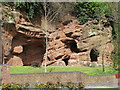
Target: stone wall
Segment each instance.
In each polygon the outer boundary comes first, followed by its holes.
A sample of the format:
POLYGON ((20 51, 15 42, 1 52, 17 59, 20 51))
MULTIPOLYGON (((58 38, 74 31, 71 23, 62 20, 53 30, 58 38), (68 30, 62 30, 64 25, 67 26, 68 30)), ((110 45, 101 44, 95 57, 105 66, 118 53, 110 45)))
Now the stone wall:
POLYGON ((9 65, 4 64, 3 66, 2 64, 2 84, 9 83, 10 81, 10 69, 9 65))
POLYGON ((11 74, 11 82, 20 83, 24 83, 29 82, 27 83, 37 82, 35 83, 39 82, 43 83, 50 82, 55 83, 60 82, 64 83, 70 81, 77 83, 77 82, 81 82, 80 77, 79 79, 77 74, 79 73, 75 72, 61 72, 59 73, 41 73, 27 74, 11 74))
POLYGON ((7 65, 3 65, 2 70, 2 84, 11 82, 23 84, 21 83, 28 83, 32 86, 34 86, 34 84, 39 83, 43 83, 50 82, 54 83, 61 82, 63 83, 70 82, 70 81, 76 83, 82 82, 85 86, 85 87, 89 87, 87 88, 92 87, 118 87, 118 78, 116 78, 115 74, 105 75, 87 75, 87 74, 76 71, 70 72, 59 72, 43 73, 37 73, 21 74, 10 74, 9 71, 9 66, 7 65))
POLYGON ((118 78, 117 80, 114 74, 112 75, 97 75, 93 76, 87 75, 83 73, 79 72, 53 72, 51 73, 44 73, 28 74, 13 74, 9 75, 11 76, 10 80, 11 78, 11 82, 20 83, 31 83, 29 84, 33 83, 31 84, 39 83, 43 83, 50 82, 54 83, 59 82, 65 83, 70 81, 76 83, 82 82, 85 86, 86 87, 118 87, 118 78))
POLYGON ((2 69, 2 65, 0 65, 0 87, 2 84, 2 73, 1 75, 2 71, 1 73, 2 69))

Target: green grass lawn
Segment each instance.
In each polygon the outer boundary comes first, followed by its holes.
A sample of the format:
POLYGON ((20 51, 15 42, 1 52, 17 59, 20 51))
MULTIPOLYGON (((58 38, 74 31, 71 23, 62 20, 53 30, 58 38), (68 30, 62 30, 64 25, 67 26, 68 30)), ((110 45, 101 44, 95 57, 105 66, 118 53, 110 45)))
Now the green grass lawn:
MULTIPOLYGON (((113 69, 114 68, 106 67, 105 68, 105 72, 102 72, 102 67, 80 67, 76 66, 78 67, 72 66, 48 66, 47 68, 47 72, 66 72, 75 71, 79 71, 85 73, 89 75, 94 75, 109 74, 114 74, 118 73, 118 71, 113 69)), ((30 66, 10 66, 10 74, 14 74, 27 73, 44 73, 44 67, 39 68, 35 68, 30 66)))

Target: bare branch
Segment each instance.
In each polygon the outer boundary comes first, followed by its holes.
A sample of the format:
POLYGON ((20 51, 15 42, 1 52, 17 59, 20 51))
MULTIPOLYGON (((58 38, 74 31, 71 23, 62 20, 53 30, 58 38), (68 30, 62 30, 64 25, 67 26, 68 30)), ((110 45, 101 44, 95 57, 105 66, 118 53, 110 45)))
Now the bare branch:
POLYGON ((55 13, 54 11, 53 15, 50 16, 52 17, 48 18, 51 20, 48 22, 52 22, 56 17, 59 13, 62 7, 63 6, 59 7, 59 8, 55 13))

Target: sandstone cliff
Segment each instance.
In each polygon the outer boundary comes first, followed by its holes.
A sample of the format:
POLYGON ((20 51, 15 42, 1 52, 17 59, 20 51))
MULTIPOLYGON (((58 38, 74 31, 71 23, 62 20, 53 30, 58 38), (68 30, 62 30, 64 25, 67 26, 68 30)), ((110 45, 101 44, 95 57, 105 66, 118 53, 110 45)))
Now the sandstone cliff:
MULTIPOLYGON (((101 66, 104 60, 105 65, 112 65, 111 54, 114 49, 114 47, 111 42, 112 38, 112 27, 110 26, 106 26, 107 20, 108 19, 98 21, 96 20, 89 20, 87 23, 83 24, 79 23, 76 18, 72 16, 68 14, 64 17, 57 23, 59 25, 53 25, 49 24, 48 27, 48 46, 47 51, 48 49, 47 60, 47 65, 52 65, 65 66, 69 65, 70 66, 101 66)), ((46 33, 43 29, 44 25, 44 20, 43 18, 43 22, 41 18, 41 23, 38 27, 30 22, 28 18, 19 12, 17 11, 13 11, 9 10, 6 6, 3 10, 4 11, 3 16, 3 26, 2 31, 3 35, 2 37, 3 41, 4 57, 3 63, 7 63, 7 64, 19 66, 36 64, 39 65, 44 65, 45 61, 44 57, 46 49, 46 42, 45 44, 46 37, 46 33)))

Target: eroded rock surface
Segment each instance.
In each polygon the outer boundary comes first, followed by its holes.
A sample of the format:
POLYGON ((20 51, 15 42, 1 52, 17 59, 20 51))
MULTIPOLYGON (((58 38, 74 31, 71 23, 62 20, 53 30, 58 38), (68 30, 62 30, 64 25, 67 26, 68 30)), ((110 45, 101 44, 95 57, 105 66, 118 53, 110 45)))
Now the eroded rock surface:
MULTIPOLYGON (((86 24, 82 25, 73 17, 71 16, 66 16, 66 17, 71 19, 70 22, 64 21, 62 25, 58 28, 57 28, 56 32, 50 33, 50 35, 51 41, 49 41, 48 58, 48 60, 49 62, 56 61, 56 62, 58 66, 58 62, 62 61, 64 62, 66 66, 99 66, 102 64, 102 60, 104 60, 106 66, 107 65, 112 65, 112 61, 110 57, 112 52, 114 49, 114 47, 111 42, 111 35, 112 30, 111 26, 105 27, 104 26, 102 22, 103 21, 92 20, 87 22, 86 24), (104 58, 102 57, 104 54, 104 58), (99 53, 95 52, 98 51, 99 53)), ((50 65, 54 65, 56 64, 52 64, 50 65)))
POLYGON ((2 17, 5 19, 3 23, 3 27, 2 29, 3 35, 2 40, 3 38, 4 58, 4 63, 11 65, 18 66, 28 65, 32 65, 35 61, 39 66, 42 64, 45 51, 46 46, 45 45, 45 35, 43 31, 38 27, 33 25, 32 23, 28 22, 24 16, 18 12, 14 11, 9 11, 7 15, 6 16, 8 17, 2 17), (14 16, 9 19, 8 20, 9 15, 13 15, 14 16))
POLYGON ((102 62, 103 59, 106 66, 107 65, 112 65, 111 54, 114 49, 114 47, 111 42, 112 33, 112 29, 111 26, 104 27, 104 23, 101 22, 103 21, 92 20, 82 25, 82 24, 78 22, 76 18, 68 14, 60 21, 58 25, 56 25, 56 29, 50 29, 48 25, 48 46, 47 50, 48 50, 47 56, 47 60, 45 60, 46 43, 46 32, 43 30, 44 24, 40 24, 43 26, 36 26, 31 23, 25 16, 20 13, 16 11, 10 11, 6 13, 5 12, 3 19, 4 22, 2 30, 3 34, 3 39, 4 59, 4 63, 17 66, 28 65, 34 65, 34 64, 38 66, 43 65, 47 62, 47 67, 48 65, 67 66, 101 66, 102 62), (12 17, 9 15, 13 15, 12 17))

